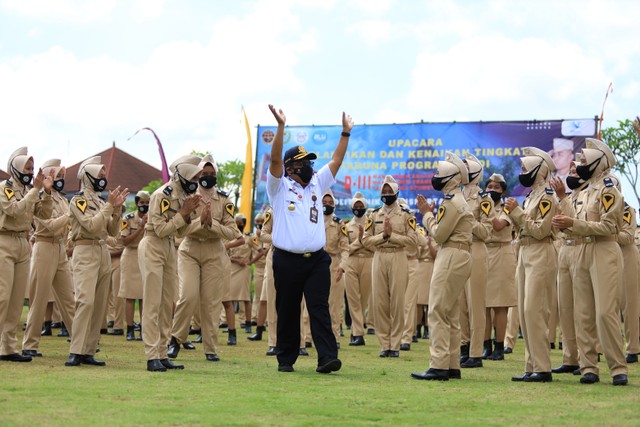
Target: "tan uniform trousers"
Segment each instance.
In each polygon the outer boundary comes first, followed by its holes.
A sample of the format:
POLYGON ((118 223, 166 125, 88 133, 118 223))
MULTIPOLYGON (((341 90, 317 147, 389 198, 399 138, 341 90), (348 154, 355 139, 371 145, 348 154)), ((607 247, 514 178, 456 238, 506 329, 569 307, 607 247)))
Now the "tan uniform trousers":
POLYGON ((267 313, 268 335, 268 346, 275 347, 277 340, 277 314, 275 306, 276 294, 273 272, 273 248, 267 253, 265 271, 261 300, 267 299, 267 313))
POLYGON ((618 297, 624 320, 624 335, 627 341, 627 353, 632 354, 636 354, 640 353, 640 324, 637 320, 640 314, 639 309, 640 299, 638 285, 638 274, 637 259, 639 255, 637 247, 631 244, 621 246, 624 263, 624 269, 622 286, 618 291, 618 297))
POLYGON ((404 307, 404 320, 405 322, 403 334, 401 340, 401 344, 409 344, 412 342, 412 338, 415 334, 417 325, 416 320, 417 314, 417 298, 420 279, 418 275, 419 262, 416 258, 412 260, 408 260, 408 282, 405 294, 404 307))
POLYGON ((377 250, 373 256, 372 267, 372 284, 373 306, 376 334, 382 350, 399 351, 404 324, 404 302, 408 279, 408 269, 406 253, 403 249, 396 252, 384 252, 377 250))
POLYGON ((142 333, 147 360, 166 359, 168 347, 171 336, 173 302, 177 288, 177 256, 173 238, 160 238, 147 232, 138 248, 140 267, 143 279, 143 294, 144 306, 142 318, 142 333))
MULTIPOLYGON (((559 324, 559 307, 558 294, 557 281, 552 283, 550 304, 549 308, 550 312, 548 324, 548 343, 555 343, 556 339, 557 332, 557 328, 559 324)), ((559 342, 562 342, 562 338, 561 336, 559 342)))
POLYGON ((461 296, 461 314, 460 318, 461 334, 461 343, 470 345, 469 356, 476 358, 482 357, 484 336, 486 324, 486 292, 488 272, 488 254, 485 242, 473 240, 471 248, 471 255, 472 261, 471 276, 465 285, 464 290, 461 296))
POLYGON ((558 296, 559 322, 562 334, 563 354, 563 365, 579 365, 575 325, 573 287, 573 277, 575 272, 576 246, 571 246, 564 244, 559 248, 558 259, 557 292, 558 296))
POLYGON ((550 304, 557 274, 557 253, 552 243, 548 239, 539 243, 535 242, 527 245, 521 244, 516 271, 516 283, 518 290, 518 300, 521 328, 525 342, 525 372, 551 372, 551 365, 548 335, 548 324, 550 312, 550 304))
POLYGON ((56 307, 59 307, 61 317, 68 331, 72 334, 74 307, 73 282, 65 247, 63 241, 44 238, 37 238, 32 250, 32 259, 30 277, 29 302, 29 310, 25 332, 22 344, 23 350, 37 350, 40 342, 42 325, 49 300, 50 294, 53 294, 56 307))
POLYGON ((111 286, 109 298, 108 313, 108 318, 114 321, 113 329, 126 329, 125 307, 126 301, 124 298, 119 297, 121 278, 121 268, 120 257, 113 257, 111 260, 112 273, 111 282, 111 286))
POLYGON ((623 265, 621 249, 616 241, 600 241, 602 242, 586 243, 578 246, 577 253, 574 287, 574 293, 577 339, 580 356, 581 374, 593 373, 599 376, 597 343, 599 338, 612 377, 619 374, 627 374, 627 367, 624 354, 617 294, 621 285, 623 265))
POLYGON ((365 322, 365 314, 367 310, 371 294, 372 256, 349 256, 346 264, 345 281, 345 285, 350 314, 352 322, 351 329, 353 336, 363 336, 365 332, 364 328, 365 322))
POLYGON ((518 332, 519 326, 519 310, 517 305, 512 307, 509 307, 507 317, 507 327, 505 337, 504 346, 513 349, 517 341, 518 332))
POLYGON ((10 355, 18 352, 16 332, 22 311, 28 281, 30 262, 30 247, 23 233, 7 234, 0 234, 0 282, 0 327, 2 331, 0 338, 0 355, 10 355))
POLYGON ((331 276, 331 285, 329 297, 329 308, 333 332, 337 342, 339 341, 340 335, 340 327, 344 317, 345 285, 344 276, 338 282, 336 279, 340 265, 340 254, 329 254, 331 257, 331 264, 330 268, 331 276))
POLYGON ((265 270, 265 266, 256 267, 254 264, 254 272, 253 276, 254 290, 252 306, 252 310, 251 319, 252 322, 257 322, 257 316, 264 280, 265 270))
POLYGON ((442 247, 438 253, 434 263, 434 268, 430 286, 428 319, 430 336, 430 368, 437 369, 460 369, 460 348, 461 336, 459 319, 460 315, 460 295, 471 273, 471 256, 469 252, 451 247, 442 247))
POLYGON ((218 321, 221 312, 224 283, 219 279, 223 274, 223 258, 225 250, 222 241, 218 239, 201 241, 187 237, 182 243, 178 251, 179 291, 179 297, 173 321, 172 335, 181 343, 187 341, 190 324, 192 317, 199 307, 201 317, 200 322, 204 354, 217 354, 218 321))
POLYGON ((73 329, 71 339, 70 354, 94 355, 96 351, 101 329, 106 311, 111 278, 111 265, 110 254, 106 244, 93 240, 94 244, 86 245, 77 244, 74 250, 72 259, 73 269, 73 278, 76 290, 75 301, 75 315, 73 321, 73 329))

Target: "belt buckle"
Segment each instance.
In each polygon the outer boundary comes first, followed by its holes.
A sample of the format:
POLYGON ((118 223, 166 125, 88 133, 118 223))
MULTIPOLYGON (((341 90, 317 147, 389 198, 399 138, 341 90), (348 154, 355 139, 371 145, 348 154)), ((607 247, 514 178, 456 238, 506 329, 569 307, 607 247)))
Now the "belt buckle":
POLYGON ((310 258, 312 254, 311 252, 306 252, 301 255, 305 258, 310 258))
POLYGON ((591 243, 595 241, 595 239, 591 236, 586 236, 584 239, 585 243, 591 243))
POLYGON ((566 241, 565 241, 567 246, 575 246, 575 240, 571 239, 566 239, 566 241))

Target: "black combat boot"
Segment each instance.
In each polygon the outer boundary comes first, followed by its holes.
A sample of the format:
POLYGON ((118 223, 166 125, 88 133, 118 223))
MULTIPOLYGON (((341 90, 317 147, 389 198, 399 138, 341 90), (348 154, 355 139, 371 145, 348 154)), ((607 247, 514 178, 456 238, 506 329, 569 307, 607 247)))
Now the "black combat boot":
POLYGON ((59 332, 57 336, 60 337, 69 337, 69 333, 64 322, 61 322, 60 332, 59 332))
POLYGON ((460 348, 460 362, 462 363, 466 362, 469 357, 469 345, 462 345, 460 348))
POLYGON ((52 330, 51 326, 52 322, 50 321, 45 321, 42 328, 41 335, 42 336, 52 336, 52 330))
POLYGON ((491 357, 492 351, 492 340, 490 339, 488 340, 484 340, 483 345, 483 352, 481 356, 481 358, 485 360, 489 358, 490 355, 491 357))
POLYGON ((249 340, 254 341, 261 341, 262 339, 262 335, 265 330, 265 327, 263 326, 257 326, 256 331, 256 333, 246 338, 249 340))
POLYGON ((495 342, 495 345, 493 353, 488 357, 488 360, 495 360, 499 361, 500 360, 504 360, 504 342, 495 342))
POLYGON ((227 344, 230 345, 235 345, 237 344, 236 329, 229 329, 228 332, 228 339, 227 344))
POLYGON ((132 325, 127 325, 127 329, 126 338, 127 341, 131 341, 135 340, 134 326, 132 325))

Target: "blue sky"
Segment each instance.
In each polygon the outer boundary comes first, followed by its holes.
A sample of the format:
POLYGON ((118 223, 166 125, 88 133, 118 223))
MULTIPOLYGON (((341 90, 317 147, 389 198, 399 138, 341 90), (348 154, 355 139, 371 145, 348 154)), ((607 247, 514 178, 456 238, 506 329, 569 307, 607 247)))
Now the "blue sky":
POLYGON ((147 126, 155 130, 163 142, 168 161, 193 149, 210 150, 218 161, 244 157, 245 141, 239 108, 244 104, 251 126, 274 123, 266 105, 272 102, 286 111, 289 124, 338 124, 343 110, 352 115, 356 123, 399 123, 420 121, 509 120, 587 118, 599 115, 609 81, 615 85, 605 108, 605 127, 640 113, 640 1, 536 1, 288 0, 279 1, 75 0, 0 0, 0 115, 1 167, 15 147, 27 145, 38 163, 56 156, 69 165, 109 147, 112 143, 158 167, 159 160, 153 139, 147 133, 126 141, 137 129, 147 126))

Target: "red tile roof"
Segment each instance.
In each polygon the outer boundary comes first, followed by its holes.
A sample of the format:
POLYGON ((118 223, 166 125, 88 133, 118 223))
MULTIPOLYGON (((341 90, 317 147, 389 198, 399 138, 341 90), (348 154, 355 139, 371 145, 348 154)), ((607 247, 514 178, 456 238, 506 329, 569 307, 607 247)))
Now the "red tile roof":
MULTIPOLYGON (((162 176, 161 171, 116 147, 114 142, 112 147, 93 156, 100 156, 106 169, 108 182, 107 189, 114 189, 119 185, 121 189, 128 188, 130 193, 134 194, 138 191, 147 186, 150 181, 161 179, 162 176)), ((68 194, 72 194, 78 191, 80 186, 79 181, 76 177, 81 163, 80 162, 67 168, 64 191, 68 194)))

